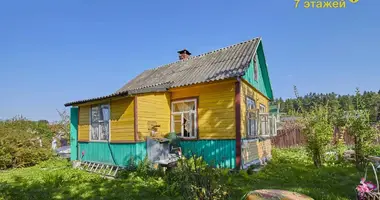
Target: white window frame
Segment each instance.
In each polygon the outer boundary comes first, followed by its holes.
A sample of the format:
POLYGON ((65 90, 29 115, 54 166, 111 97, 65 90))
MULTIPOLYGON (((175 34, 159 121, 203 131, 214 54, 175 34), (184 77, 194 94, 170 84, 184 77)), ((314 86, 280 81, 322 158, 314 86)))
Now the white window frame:
POLYGON ((247 137, 251 138, 259 136, 258 135, 258 125, 257 121, 259 120, 255 119, 253 120, 249 118, 249 101, 253 102, 253 109, 256 109, 256 101, 252 98, 247 96, 246 99, 246 113, 247 111, 246 118, 247 136, 247 137), (250 122, 252 122, 249 120, 252 120, 254 124, 254 129, 252 133, 252 127, 250 122))
POLYGON ((260 116, 260 134, 258 135, 265 136, 270 136, 270 124, 269 113, 266 112, 266 107, 265 105, 260 103, 259 118, 260 116), (261 121, 264 119, 266 121, 261 121))
MULTIPOLYGON (((89 141, 94 142, 110 142, 111 140, 111 108, 110 103, 102 103, 98 104, 95 104, 90 106, 89 113, 89 141), (92 139, 91 135, 92 129, 92 109, 93 107, 97 107, 101 108, 103 106, 107 106, 109 111, 108 114, 109 114, 108 119, 108 132, 109 130, 108 136, 108 140, 99 140, 101 139, 96 140, 92 139)), ((97 122, 100 123, 101 123, 101 121, 97 122)), ((101 110, 100 111, 101 113, 101 110)))
POLYGON ((179 100, 175 100, 171 102, 171 132, 174 132, 175 130, 174 125, 175 127, 174 115, 181 115, 181 137, 186 138, 192 139, 196 139, 198 135, 198 126, 197 122, 198 116, 198 110, 197 99, 191 98, 192 99, 179 100), (190 137, 184 136, 184 125, 183 127, 184 120, 184 116, 183 118, 184 113, 194 113, 194 136, 190 137), (185 102, 194 102, 195 108, 195 110, 193 111, 188 111, 174 112, 174 104, 179 103, 183 103, 185 102))
POLYGON ((260 113, 265 113, 266 111, 266 106, 264 104, 260 104, 260 113), (265 111, 262 111, 262 107, 264 110, 265 111))

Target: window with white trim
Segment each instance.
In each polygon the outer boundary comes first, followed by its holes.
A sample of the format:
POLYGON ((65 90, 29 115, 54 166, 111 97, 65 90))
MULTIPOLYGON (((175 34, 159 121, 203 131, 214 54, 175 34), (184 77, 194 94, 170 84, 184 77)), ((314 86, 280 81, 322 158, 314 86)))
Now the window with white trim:
POLYGON ((261 125, 260 130, 260 135, 265 136, 269 136, 270 133, 268 132, 270 131, 269 126, 269 115, 270 114, 266 113, 266 106, 262 104, 260 104, 260 115, 259 113, 260 118, 259 120, 261 125))
POLYGON ((246 101, 247 117, 247 136, 249 137, 253 137, 257 136, 257 119, 255 109, 256 111, 256 105, 255 100, 249 97, 246 97, 246 101))
POLYGON ((265 113, 266 111, 266 106, 262 104, 260 104, 260 113, 265 113))
POLYGON ((93 141, 107 141, 109 140, 110 130, 109 126, 110 116, 110 108, 109 104, 98 104, 100 105, 95 105, 91 106, 90 115, 90 140, 93 141))
POLYGON ((182 137, 187 138, 196 138, 197 136, 197 103, 196 99, 189 99, 185 100, 173 101, 171 105, 171 128, 172 132, 179 133, 180 133, 182 137))

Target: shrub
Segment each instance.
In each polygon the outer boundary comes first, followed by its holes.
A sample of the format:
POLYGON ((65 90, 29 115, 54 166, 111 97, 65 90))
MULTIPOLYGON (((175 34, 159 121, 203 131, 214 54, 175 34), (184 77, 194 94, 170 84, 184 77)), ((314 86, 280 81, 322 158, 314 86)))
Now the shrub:
POLYGON ((346 113, 346 117, 347 123, 346 128, 349 134, 354 137, 355 151, 355 161, 357 169, 363 169, 366 164, 365 157, 369 155, 373 147, 373 143, 376 137, 378 129, 372 126, 371 125, 370 116, 370 112, 365 107, 361 98, 360 94, 359 89, 357 89, 355 98, 356 102, 355 110, 346 113))
POLYGON ((53 155, 48 142, 48 137, 52 135, 47 125, 43 123, 29 121, 22 117, 18 117, 10 120, 0 122, 0 169, 5 169, 17 167, 23 167, 32 166, 42 161, 49 159, 53 155))
POLYGON ((373 142, 375 138, 376 134, 376 129, 370 125, 369 116, 369 112, 365 110, 356 110, 351 112, 347 115, 348 119, 347 129, 348 133, 354 137, 355 147, 354 145, 355 155, 356 165, 358 169, 364 168, 365 164, 365 157, 371 153, 373 146, 373 142))
POLYGON ((312 158, 315 166, 319 167, 322 165, 327 148, 331 141, 333 134, 333 127, 329 119, 329 110, 325 107, 320 106, 315 108, 311 112, 304 113, 303 124, 304 124, 303 133, 305 134, 307 141, 306 149, 309 154, 312 158))
POLYGON ((182 195, 183 199, 195 199, 210 200, 227 199, 229 194, 228 188, 221 180, 223 170, 217 169, 212 167, 208 165, 204 161, 202 157, 193 156, 189 159, 180 159, 177 167, 169 171, 165 177, 169 188, 169 192, 173 194, 170 195, 182 195))

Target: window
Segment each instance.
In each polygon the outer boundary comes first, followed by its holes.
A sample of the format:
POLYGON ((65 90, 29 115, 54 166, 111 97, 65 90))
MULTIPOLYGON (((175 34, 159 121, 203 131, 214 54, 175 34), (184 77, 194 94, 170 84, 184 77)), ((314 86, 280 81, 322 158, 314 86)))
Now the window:
POLYGON ((260 113, 265 113, 266 111, 266 106, 262 104, 260 104, 260 113))
POLYGON ((179 133, 181 133, 181 136, 185 138, 196 138, 197 136, 197 129, 196 131, 197 123, 197 104, 196 99, 187 99, 189 100, 173 101, 171 107, 171 123, 172 121, 171 128, 172 132, 179 133))
POLYGON ((254 80, 257 81, 258 79, 258 68, 257 55, 255 55, 253 60, 254 64, 254 80))
POLYGON ((110 131, 109 127, 110 113, 110 108, 108 104, 102 104, 100 105, 95 105, 91 107, 90 116, 90 124, 91 122, 90 131, 90 140, 93 141, 108 141, 109 139, 109 135, 110 131))
POLYGON ((266 106, 262 104, 260 104, 260 125, 261 123, 260 131, 260 135, 265 136, 269 136, 269 130, 270 132, 269 125, 269 116, 267 112, 266 114, 266 106))
POLYGON ((252 137, 257 136, 257 126, 256 113, 255 108, 256 110, 256 104, 254 100, 249 97, 246 97, 247 119, 247 133, 248 137, 252 137))

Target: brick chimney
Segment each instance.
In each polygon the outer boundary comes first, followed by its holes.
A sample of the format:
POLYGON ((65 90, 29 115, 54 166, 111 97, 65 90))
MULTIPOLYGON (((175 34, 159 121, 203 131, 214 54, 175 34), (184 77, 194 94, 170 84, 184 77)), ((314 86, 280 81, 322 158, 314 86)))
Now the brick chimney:
POLYGON ((191 54, 188 50, 184 49, 180 51, 178 51, 179 55, 179 59, 181 60, 188 59, 189 58, 191 54))

